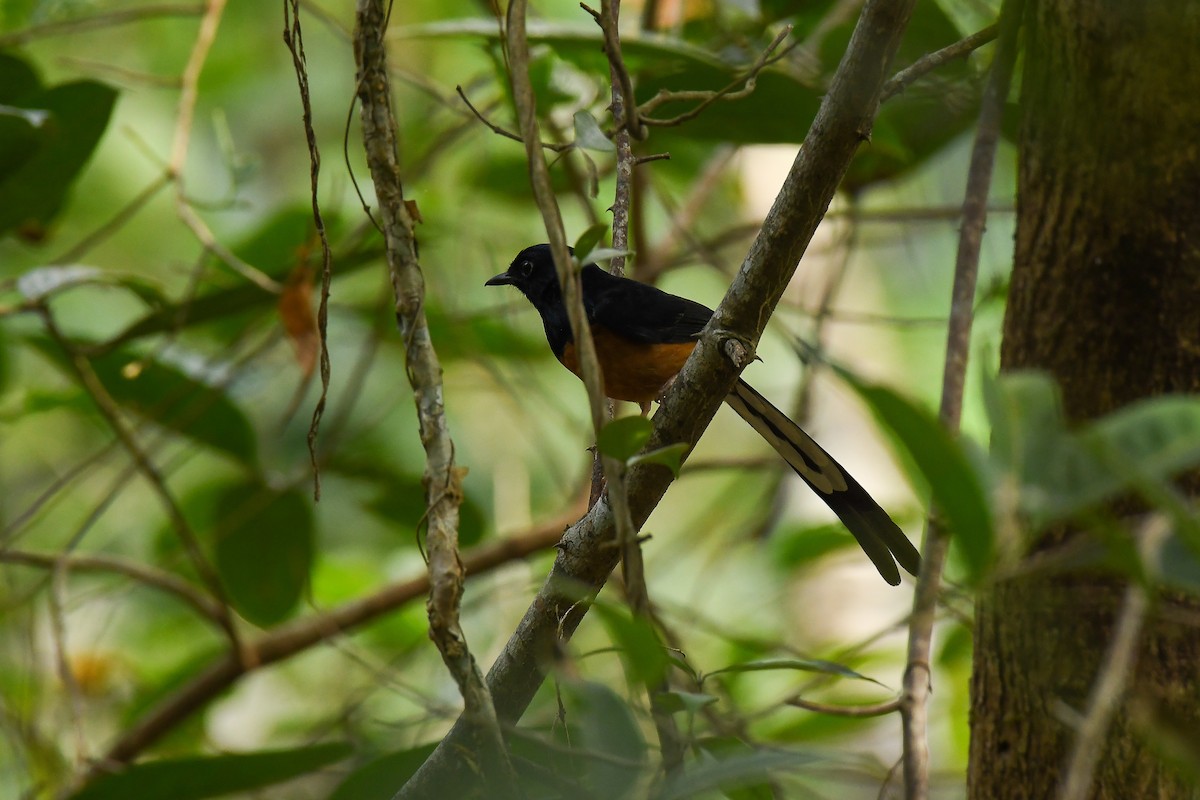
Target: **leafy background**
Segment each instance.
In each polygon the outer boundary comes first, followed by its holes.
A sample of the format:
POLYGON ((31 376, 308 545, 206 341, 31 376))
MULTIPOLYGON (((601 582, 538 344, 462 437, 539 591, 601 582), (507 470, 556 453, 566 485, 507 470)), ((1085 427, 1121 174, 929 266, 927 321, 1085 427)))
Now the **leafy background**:
MULTIPOLYGON (((322 501, 313 503, 306 436, 315 395, 311 291, 320 260, 309 207, 308 164, 294 74, 276 4, 230 3, 200 74, 182 173, 169 171, 179 121, 180 85, 200 21, 194 10, 152 15, 137 4, 25 0, 0 6, 0 459, 3 473, 0 657, 0 795, 39 796, 60 792, 125 731, 229 648, 219 619, 110 567, 51 570, 57 556, 98 557, 181 579, 202 598, 216 585, 250 639, 421 574, 422 456, 377 235, 360 203, 374 203, 358 143, 349 11, 339 2, 306 3, 302 20, 323 174, 319 197, 335 253, 329 317, 330 405, 319 439, 322 501), (180 511, 175 519, 95 401, 110 396, 118 418, 180 511)), ((1015 184, 1012 148, 1001 146, 984 254, 963 445, 934 426, 957 216, 985 51, 938 71, 886 104, 747 375, 763 392, 796 415, 917 539, 930 491, 960 531, 938 630, 932 715, 939 792, 956 796, 965 765, 970 589, 1019 548, 1012 516, 1068 517, 1131 480, 1154 483, 1195 459, 1200 428, 1194 403, 1151 404, 1077 434, 1057 420, 1053 385, 1037 375, 990 381, 1003 307, 1015 184), (798 339, 844 370, 802 364, 798 339), (1114 451, 1147 466, 1136 475, 1115 467, 1114 451)), ((886 588, 845 533, 748 429, 722 413, 647 526, 650 593, 674 648, 665 656, 610 586, 571 644, 560 677, 541 691, 514 746, 522 757, 605 797, 646 791, 655 740, 640 682, 670 669, 676 689, 667 701, 693 745, 687 781, 658 787, 659 796, 689 797, 721 787, 727 797, 874 795, 900 752, 898 720, 833 717, 788 705, 789 698, 848 705, 892 699, 900 683, 910 587, 886 588)), ((471 548, 566 522, 587 486, 589 433, 583 389, 548 356, 535 315, 514 293, 482 287, 521 247, 544 238, 529 193, 521 145, 486 130, 454 92, 457 85, 493 123, 513 127, 494 19, 478 3, 423 1, 395 5, 390 36, 405 190, 418 205, 430 327, 445 370, 446 405, 459 463, 469 466, 461 543, 471 548)), ((243 678, 152 746, 140 771, 90 784, 81 797, 193 797, 252 791, 258 797, 388 797, 457 716, 459 696, 429 642, 419 600, 243 678)), ((636 266, 668 289, 715 305, 780 183, 848 38, 853 19, 827 26, 832 1, 690 2, 663 32, 639 35, 631 4, 625 49, 642 101, 661 89, 717 89, 737 78, 786 22, 801 45, 759 77, 756 91, 676 127, 654 128, 639 152, 671 155, 643 166, 636 266)), ((535 4, 533 77, 548 138, 587 145, 554 157, 552 172, 571 233, 607 218, 614 158, 593 135, 607 126, 607 68, 591 18, 566 0, 535 4)), ((463 625, 481 662, 490 663, 545 574, 554 552, 546 548, 469 581, 463 625)), ((986 25, 995 12, 986 2, 920 2, 897 67, 986 25)), ((1186 549, 1162 560, 1183 585, 1195 580, 1186 549)))

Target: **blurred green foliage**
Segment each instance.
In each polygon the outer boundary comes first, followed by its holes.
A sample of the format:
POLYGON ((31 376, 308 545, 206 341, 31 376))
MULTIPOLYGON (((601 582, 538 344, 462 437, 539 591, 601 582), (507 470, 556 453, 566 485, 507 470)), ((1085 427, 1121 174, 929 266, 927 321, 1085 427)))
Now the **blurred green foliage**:
MULTIPOLYGON (((322 169, 319 198, 332 242, 329 406, 317 441, 323 499, 313 503, 307 432, 318 389, 286 331, 277 286, 318 275, 322 260, 309 209, 309 166, 294 75, 275 4, 229 3, 198 81, 192 126, 179 130, 180 82, 200 21, 184 7, 149 12, 134 3, 30 1, 0 5, 0 509, 4 621, 0 625, 0 794, 51 795, 121 736, 203 677, 230 644, 217 628, 144 574, 207 593, 162 496, 168 495, 196 534, 247 639, 300 629, 321 611, 369 603, 422 574, 423 458, 355 114, 350 10, 337 2, 306 4, 301 15, 322 169), (105 568, 35 566, 14 554, 107 559, 105 568), (104 409, 111 402, 139 449, 119 444, 104 409), (165 168, 180 142, 188 149, 180 175, 165 168)), ((898 750, 892 721, 817 716, 785 704, 792 695, 853 704, 888 699, 900 681, 903 641, 894 633, 909 599, 878 584, 869 565, 750 433, 721 415, 648 525, 646 567, 660 631, 622 609, 617 592, 603 594, 511 743, 532 798, 572 788, 598 796, 759 798, 805 791, 875 794, 898 750), (663 782, 645 685, 668 675, 672 688, 655 700, 686 736, 687 770, 663 782)), ((933 73, 884 106, 819 239, 806 258, 748 377, 785 407, 812 402, 811 431, 916 535, 926 493, 945 509, 960 547, 951 578, 983 584, 1011 548, 1009 524, 1097 513, 1098 504, 1131 486, 1169 509, 1169 475, 1198 458, 1195 401, 1152 402, 1078 432, 1063 425, 1044 378, 1026 375, 970 382, 963 440, 949 438, 932 422, 953 245, 969 133, 987 50, 933 73), (849 385, 817 367, 803 376, 793 337, 820 342, 823 357, 848 366, 849 385), (874 411, 908 469, 910 492, 863 420, 874 411), (839 286, 827 318, 817 313, 825 293, 839 286)), ((464 549, 528 535, 572 506, 590 476, 589 423, 581 386, 549 357, 536 316, 517 298, 483 291, 522 246, 543 240, 520 145, 485 128, 454 92, 456 85, 493 125, 515 127, 495 22, 476 3, 424 1, 394 5, 390 38, 402 179, 417 208, 430 335, 444 367, 444 399, 458 463, 467 466, 460 538, 464 549)), ((652 128, 638 155, 671 154, 640 166, 632 274, 645 270, 669 290, 716 304, 809 124, 847 41, 852 21, 823 25, 834 2, 691 3, 658 31, 640 31, 630 6, 622 43, 641 102, 664 90, 742 88, 749 67, 786 23, 797 46, 758 75, 753 93, 711 106, 680 126, 652 128)), ((148 796, 150 781, 193 786, 191 796, 388 797, 457 716, 459 695, 426 637, 419 597, 359 629, 322 631, 322 641, 207 698, 140 757, 172 756, 89 786, 80 797, 148 796)), ((591 17, 566 1, 536 4, 530 30, 543 135, 570 148, 551 159, 569 234, 601 248, 614 182, 607 67, 591 17)), ((506 640, 547 569, 549 553, 471 578, 464 601, 464 629, 484 666, 506 640)), ((947 745, 947 772, 963 768, 970 633, 951 618, 941 627, 934 737, 947 745)), ((975 337, 987 346, 998 340, 1012 228, 1003 208, 989 224, 975 337)), ((921 2, 896 69, 978 27, 977 4, 921 2)), ((1192 537, 1146 556, 1145 575, 1196 588, 1192 537)), ((625 460, 645 442, 646 423, 635 416, 609 425, 600 449, 625 460)), ((1012 204, 1012 151, 1003 151, 993 200, 1012 204)), ((652 114, 663 119, 696 105, 674 100, 652 114)), ((678 466, 679 451, 652 456, 678 466)))

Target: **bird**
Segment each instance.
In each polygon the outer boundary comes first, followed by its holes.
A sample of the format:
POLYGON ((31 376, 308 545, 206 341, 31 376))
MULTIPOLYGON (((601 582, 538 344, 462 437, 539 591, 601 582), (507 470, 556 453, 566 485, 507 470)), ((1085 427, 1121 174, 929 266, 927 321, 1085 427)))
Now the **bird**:
MULTIPOLYGON (((583 305, 608 398, 640 404, 644 415, 683 366, 714 311, 701 304, 638 281, 608 273, 595 264, 586 264, 579 273, 583 305)), ((897 586, 901 580, 897 565, 915 576, 920 566, 920 554, 887 513, 845 469, 793 421, 740 377, 724 401, 779 453, 810 489, 827 504, 857 541, 886 582, 897 586)), ((547 341, 558 362, 581 378, 581 369, 567 311, 549 244, 538 244, 522 249, 505 271, 487 280, 485 286, 514 286, 529 300, 541 317, 547 341)))

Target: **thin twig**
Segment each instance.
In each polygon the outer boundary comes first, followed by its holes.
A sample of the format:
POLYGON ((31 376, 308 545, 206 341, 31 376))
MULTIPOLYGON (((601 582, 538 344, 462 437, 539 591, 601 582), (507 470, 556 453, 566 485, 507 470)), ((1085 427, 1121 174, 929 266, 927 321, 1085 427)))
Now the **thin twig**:
MULTIPOLYGON (((980 253, 987 214, 987 203, 1001 121, 1016 55, 1023 0, 1005 0, 1001 10, 999 43, 982 101, 963 205, 963 218, 953 284, 939 420, 950 432, 959 431, 972 323, 980 253)), ((943 568, 949 545, 949 533, 937 519, 934 511, 927 526, 920 572, 915 590, 909 632, 907 665, 904 677, 901 710, 904 740, 903 756, 906 800, 924 800, 929 796, 928 701, 930 695, 932 638, 943 568)))
POLYGON ((0 49, 16 47, 37 39, 74 34, 108 27, 112 27, 159 18, 199 16, 205 12, 204 4, 195 3, 191 4, 167 4, 149 5, 124 9, 66 20, 56 21, 32 26, 0 36, 0 49))
POLYGON ((788 705, 817 713, 848 718, 867 718, 887 715, 898 711, 900 707, 900 699, 898 698, 875 704, 867 705, 849 706, 828 704, 811 701, 798 697, 791 697, 784 702, 788 705))
POLYGON ((993 24, 953 44, 924 56, 892 77, 884 86, 881 94, 880 103, 885 102, 903 91, 911 84, 925 75, 952 60, 964 57, 980 47, 994 40, 998 36, 999 24, 993 24))
MULTIPOLYGON (((246 659, 239 660, 228 654, 217 658, 194 673, 193 677, 129 727, 109 749, 100 767, 127 763, 218 696, 242 676, 306 651, 311 647, 373 621, 428 593, 430 586, 429 573, 422 573, 409 580, 390 584, 368 595, 355 599, 328 611, 297 620, 245 643, 246 659)), ((561 537, 564 526, 578 515, 578 509, 571 509, 568 513, 525 533, 479 546, 466 552, 463 557, 464 571, 471 576, 482 574, 552 547, 561 537)))
POLYGON ((71 572, 111 573, 126 576, 137 582, 175 596, 207 618, 221 625, 223 617, 220 605, 189 582, 169 572, 156 569, 134 561, 103 555, 82 555, 66 556, 15 550, 0 550, 0 562, 53 570, 62 561, 71 572))
POLYGON ((455 448, 445 413, 441 366, 432 342, 424 309, 425 285, 417 254, 414 223, 400 177, 397 124, 392 107, 384 37, 390 5, 381 0, 359 0, 356 11, 354 45, 364 150, 376 192, 395 299, 395 313, 404 345, 407 378, 412 388, 426 460, 422 479, 426 500, 426 535, 430 589, 427 605, 430 634, 449 672, 457 683, 473 733, 473 749, 482 762, 482 770, 502 793, 516 786, 516 776, 506 750, 491 695, 461 627, 459 612, 465 575, 458 548, 459 511, 463 496, 462 483, 465 470, 455 464, 455 448))
POLYGON ((245 262, 219 243, 209 227, 195 212, 187 196, 184 176, 198 92, 199 79, 218 30, 226 0, 207 0, 204 13, 190 55, 180 78, 181 88, 170 155, 167 165, 167 173, 176 186, 176 213, 205 249, 213 253, 236 273, 267 291, 277 294, 283 289, 276 281, 245 262))
POLYGON ((314 501, 319 501, 321 488, 317 449, 317 437, 327 401, 331 372, 327 333, 329 300, 332 276, 332 253, 320 208, 318 192, 319 187, 320 155, 313 124, 313 118, 302 32, 299 15, 299 0, 283 0, 284 24, 283 38, 292 56, 303 111, 302 116, 310 162, 310 189, 313 220, 320 240, 322 252, 322 285, 317 318, 317 331, 320 344, 319 365, 321 392, 314 409, 307 437, 313 480, 314 501))
MULTIPOLYGON (((1061 800, 1084 800, 1092 796, 1092 784, 1112 720, 1123 700, 1138 659, 1138 642, 1149 607, 1149 600, 1145 589, 1137 583, 1130 583, 1126 588, 1119 617, 1099 674, 1090 693, 1087 710, 1078 725, 1075 743, 1067 763, 1057 797, 1061 800)), ((1159 525, 1165 524, 1162 517, 1154 517, 1159 525)))
POLYGON ((167 172, 154 180, 102 225, 87 235, 71 248, 50 262, 54 265, 70 264, 75 262, 87 253, 119 230, 160 191, 171 183, 171 177, 167 172))
POLYGON ((794 41, 777 54, 773 53, 793 30, 790 25, 779 32, 773 40, 744 73, 719 90, 713 91, 677 91, 661 90, 652 98, 641 105, 638 109, 640 123, 648 126, 665 127, 677 126, 698 116, 712 104, 723 99, 729 101, 746 98, 755 90, 758 76, 761 71, 785 56, 798 43, 794 41), (664 119, 651 118, 647 115, 666 103, 696 101, 697 106, 676 116, 664 119))
MULTIPOLYGON (((461 85, 456 85, 456 91, 463 101, 478 120, 496 134, 517 142, 523 143, 522 137, 493 123, 477 108, 470 101, 461 85)), ((574 142, 564 144, 545 142, 541 142, 541 147, 554 152, 564 152, 575 148, 574 142)))
MULTIPOLYGON (((606 55, 610 64, 611 110, 617 127, 614 136, 617 158, 614 197, 612 247, 619 252, 629 248, 630 207, 633 200, 634 158, 631 139, 644 138, 645 129, 639 124, 631 78, 622 58, 619 35, 620 0, 602 0, 598 23, 604 33, 606 55)), ((641 543, 633 524, 624 484, 614 487, 610 484, 609 491, 617 521, 623 578, 627 598, 633 614, 646 620, 653 630, 653 622, 641 543)), ((683 767, 685 748, 674 715, 660 707, 655 699, 658 694, 669 690, 668 676, 664 674, 660 679, 647 683, 646 688, 653 721, 659 741, 664 771, 669 776, 679 773, 683 767)), ((623 275, 626 258, 622 255, 611 259, 610 270, 614 275, 623 275)), ((623 472, 623 464, 616 467, 623 472)))

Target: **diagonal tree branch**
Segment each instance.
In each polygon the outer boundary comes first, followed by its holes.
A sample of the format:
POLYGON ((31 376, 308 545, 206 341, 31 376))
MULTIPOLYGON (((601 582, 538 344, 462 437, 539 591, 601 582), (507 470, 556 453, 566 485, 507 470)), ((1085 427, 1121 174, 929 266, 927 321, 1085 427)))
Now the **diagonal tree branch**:
MULTIPOLYGON (((819 224, 861 142, 869 135, 883 83, 916 0, 870 0, 864 7, 846 53, 783 186, 736 279, 654 418, 655 428, 648 450, 679 442, 695 445, 741 371, 819 224)), ((516 723, 547 674, 546 658, 563 639, 572 636, 586 610, 576 599, 600 590, 616 563, 614 517, 607 504, 598 503, 563 538, 553 570, 487 677, 503 725, 516 723)), ((462 796, 470 787, 455 768, 454 751, 463 746, 466 727, 461 719, 398 796, 402 798, 462 796)), ((671 483, 671 472, 662 466, 640 465, 629 472, 628 493, 634 525, 641 526, 671 483)))

